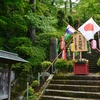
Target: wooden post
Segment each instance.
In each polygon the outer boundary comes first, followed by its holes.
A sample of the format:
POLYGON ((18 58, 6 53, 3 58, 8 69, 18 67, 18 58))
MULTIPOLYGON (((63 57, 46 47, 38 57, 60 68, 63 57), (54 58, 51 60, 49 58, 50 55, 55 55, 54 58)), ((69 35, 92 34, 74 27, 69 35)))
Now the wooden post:
POLYGON ((11 91, 11 69, 12 71, 11 65, 13 64, 8 64, 9 71, 8 74, 8 100, 12 100, 10 99, 11 91))
POLYGON ((80 52, 80 58, 82 61, 82 52, 80 52))
POLYGON ((29 88, 29 82, 27 82, 27 100, 28 100, 28 96, 29 88))

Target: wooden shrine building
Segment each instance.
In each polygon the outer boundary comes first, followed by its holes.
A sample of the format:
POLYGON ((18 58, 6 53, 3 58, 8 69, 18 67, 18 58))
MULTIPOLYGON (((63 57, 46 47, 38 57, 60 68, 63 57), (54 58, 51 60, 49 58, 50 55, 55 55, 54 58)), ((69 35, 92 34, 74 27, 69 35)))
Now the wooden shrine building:
POLYGON ((7 64, 8 65, 8 69, 7 70, 3 69, 0 69, 0 100, 10 100, 11 86, 11 76, 12 64, 14 64, 20 62, 25 62, 23 63, 29 62, 19 57, 18 54, 5 51, 1 50, 0 51, 0 63, 3 64, 7 64))

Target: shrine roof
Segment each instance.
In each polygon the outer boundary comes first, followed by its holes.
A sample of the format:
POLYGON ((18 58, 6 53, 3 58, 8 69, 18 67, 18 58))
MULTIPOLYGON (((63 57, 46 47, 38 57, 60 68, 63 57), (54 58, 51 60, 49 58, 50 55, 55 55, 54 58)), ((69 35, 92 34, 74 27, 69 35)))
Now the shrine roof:
POLYGON ((3 63, 12 63, 25 62, 29 62, 23 59, 24 58, 19 57, 17 53, 7 52, 9 51, 0 50, 0 62, 3 63))

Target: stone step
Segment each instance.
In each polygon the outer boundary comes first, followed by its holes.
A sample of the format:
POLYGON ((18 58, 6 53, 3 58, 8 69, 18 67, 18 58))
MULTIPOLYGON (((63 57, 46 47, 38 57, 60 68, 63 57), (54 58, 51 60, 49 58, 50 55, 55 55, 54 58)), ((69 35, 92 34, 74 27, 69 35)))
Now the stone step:
POLYGON ((54 76, 53 77, 51 81, 50 81, 48 85, 45 89, 45 90, 42 95, 40 100, 56 100, 54 99, 59 100, 100 100, 100 75, 92 74, 94 73, 89 73, 89 75, 73 75, 73 73, 69 74, 62 74, 64 75, 57 74, 54 76))
POLYGON ((95 69, 90 69, 89 72, 96 73, 99 71, 100 71, 100 70, 95 70, 97 69, 93 70, 95 69))
POLYGON ((46 95, 42 95, 42 98, 39 100, 100 100, 100 99, 93 99, 83 98, 79 98, 67 97, 55 96, 46 95))
POLYGON ((60 79, 56 80, 58 79, 54 80, 55 79, 51 80, 51 82, 49 83, 54 84, 65 84, 78 85, 89 85, 100 86, 100 80, 83 80, 85 81, 81 80, 76 80, 78 81, 74 80, 58 80, 60 79))
POLYGON ((100 80, 100 75, 92 75, 90 72, 89 75, 72 75, 74 74, 70 75, 64 75, 66 76, 62 75, 64 76, 60 75, 61 76, 57 75, 52 78, 55 80, 67 80, 65 79, 70 80, 100 80))
POLYGON ((90 92, 76 91, 72 91, 60 90, 56 90, 52 89, 54 90, 50 89, 46 89, 45 91, 45 95, 56 96, 68 97, 81 98, 92 99, 96 99, 94 100, 99 99, 100 99, 100 93, 98 92, 90 92))
POLYGON ((100 71, 100 66, 99 68, 95 67, 91 67, 90 69, 89 67, 89 72, 94 73, 95 72, 96 73, 100 71))
POLYGON ((100 69, 100 66, 99 66, 95 64, 96 65, 89 65, 89 68, 95 68, 100 69))
POLYGON ((100 69, 100 66, 94 65, 89 65, 89 69, 100 69))
POLYGON ((73 91, 83 91, 86 92, 84 91, 89 92, 100 92, 100 86, 91 86, 87 85, 89 86, 83 85, 67 85, 63 84, 65 85, 61 84, 49 84, 48 89, 51 89, 56 90, 54 89, 62 90, 66 90, 70 91, 68 90, 73 91))

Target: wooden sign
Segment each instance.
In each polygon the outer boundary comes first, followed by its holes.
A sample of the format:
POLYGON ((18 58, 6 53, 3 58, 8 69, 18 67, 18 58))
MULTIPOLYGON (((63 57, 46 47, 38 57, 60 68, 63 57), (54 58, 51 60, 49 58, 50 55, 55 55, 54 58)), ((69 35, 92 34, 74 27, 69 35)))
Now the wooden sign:
POLYGON ((81 33, 78 33, 73 36, 73 41, 75 48, 75 52, 80 51, 87 51, 87 41, 81 33))

